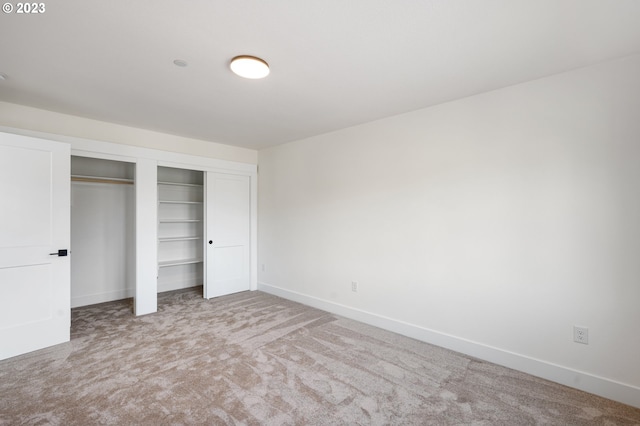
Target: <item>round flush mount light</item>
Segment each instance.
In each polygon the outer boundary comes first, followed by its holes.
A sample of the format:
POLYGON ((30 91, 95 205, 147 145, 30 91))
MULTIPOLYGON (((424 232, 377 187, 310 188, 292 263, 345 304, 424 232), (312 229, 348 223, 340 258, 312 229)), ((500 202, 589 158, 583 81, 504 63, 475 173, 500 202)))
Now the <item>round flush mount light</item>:
POLYGON ((186 61, 179 59, 177 59, 173 61, 174 64, 179 67, 187 67, 188 63, 186 61))
POLYGON ((239 76, 250 79, 260 79, 266 77, 270 72, 267 62, 257 57, 244 55, 234 57, 231 61, 230 67, 233 72, 239 76))

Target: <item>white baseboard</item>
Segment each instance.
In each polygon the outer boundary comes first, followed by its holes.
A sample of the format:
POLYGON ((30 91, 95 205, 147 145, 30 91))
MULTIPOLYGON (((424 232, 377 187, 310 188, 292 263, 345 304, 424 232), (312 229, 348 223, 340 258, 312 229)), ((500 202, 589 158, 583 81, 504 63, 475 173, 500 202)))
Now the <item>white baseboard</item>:
POLYGON ((118 300, 134 297, 135 290, 132 288, 128 288, 130 289, 119 290, 101 293, 72 297, 71 300, 71 308, 73 308, 95 304, 118 300))
MULTIPOLYGON (((93 294, 71 297, 71 308, 79 307, 102 303, 135 297, 135 288, 127 288, 129 289, 111 291, 102 293, 93 294)), ((202 278, 191 278, 193 279, 171 282, 158 282, 157 293, 189 288, 202 285, 202 278)))
POLYGON ((197 286, 202 285, 202 278, 195 277, 188 279, 183 279, 179 281, 158 281, 157 291, 158 293, 177 290, 189 288, 197 286))
POLYGON ((442 347, 529 374, 626 404, 640 408, 640 388, 632 385, 626 384, 544 361, 465 339, 428 329, 422 327, 322 299, 274 286, 263 282, 258 282, 258 290, 352 319, 425 342, 442 347))

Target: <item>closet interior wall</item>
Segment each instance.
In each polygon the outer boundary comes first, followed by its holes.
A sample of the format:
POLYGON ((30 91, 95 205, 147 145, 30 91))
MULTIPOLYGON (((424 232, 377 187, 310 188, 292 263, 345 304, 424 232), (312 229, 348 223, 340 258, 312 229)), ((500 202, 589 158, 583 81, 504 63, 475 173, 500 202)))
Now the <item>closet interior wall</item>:
POLYGON ((134 181, 135 164, 131 163, 78 156, 71 156, 71 307, 76 307, 133 297, 135 289, 135 204, 134 181))
POLYGON ((203 182, 204 173, 199 171, 159 166, 158 172, 158 292, 163 292, 203 285, 203 217, 204 210, 203 201, 204 197, 203 182))

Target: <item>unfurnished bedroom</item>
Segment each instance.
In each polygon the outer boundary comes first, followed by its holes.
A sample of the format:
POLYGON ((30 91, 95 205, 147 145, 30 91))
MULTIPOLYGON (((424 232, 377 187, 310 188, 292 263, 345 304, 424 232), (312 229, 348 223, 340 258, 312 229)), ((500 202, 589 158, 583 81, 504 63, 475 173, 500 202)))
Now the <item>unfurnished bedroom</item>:
POLYGON ((32 3, 4 2, 0 22, 0 425, 131 425, 172 424, 279 425, 640 425, 640 262, 640 2, 635 0, 323 1, 103 1, 59 0, 32 3))

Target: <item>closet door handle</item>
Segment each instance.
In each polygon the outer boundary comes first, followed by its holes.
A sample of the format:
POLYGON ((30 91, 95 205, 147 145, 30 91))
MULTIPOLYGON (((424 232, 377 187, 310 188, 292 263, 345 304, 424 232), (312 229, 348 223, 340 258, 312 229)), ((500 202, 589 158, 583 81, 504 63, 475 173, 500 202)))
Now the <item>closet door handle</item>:
POLYGON ((211 240, 210 239, 208 243, 211 245, 212 245, 213 241, 211 240))
POLYGON ((54 253, 52 253, 48 254, 53 256, 53 255, 57 256, 62 257, 68 256, 68 250, 66 249, 61 249, 54 253))

